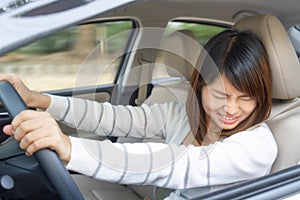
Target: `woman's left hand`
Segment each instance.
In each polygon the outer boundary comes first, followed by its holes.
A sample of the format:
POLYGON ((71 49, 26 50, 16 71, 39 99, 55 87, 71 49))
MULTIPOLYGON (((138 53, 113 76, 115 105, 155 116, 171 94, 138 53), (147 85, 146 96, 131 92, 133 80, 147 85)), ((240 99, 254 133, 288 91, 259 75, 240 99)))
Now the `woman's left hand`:
POLYGON ((55 120, 49 113, 45 112, 35 111, 31 110, 23 111, 13 119, 11 125, 8 125, 3 128, 3 132, 14 137, 18 141, 20 141, 20 148, 26 151, 26 154, 30 156, 37 151, 46 148, 56 151, 61 160, 65 162, 69 162, 70 158, 71 150, 71 143, 69 137, 63 134, 61 130, 55 120))

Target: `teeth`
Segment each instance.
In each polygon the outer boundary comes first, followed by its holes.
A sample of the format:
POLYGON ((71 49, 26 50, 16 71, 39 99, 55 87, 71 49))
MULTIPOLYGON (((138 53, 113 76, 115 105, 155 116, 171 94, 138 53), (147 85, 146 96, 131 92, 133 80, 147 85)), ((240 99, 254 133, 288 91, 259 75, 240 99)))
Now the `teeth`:
POLYGON ((233 120, 235 118, 224 116, 224 119, 227 120, 233 120))

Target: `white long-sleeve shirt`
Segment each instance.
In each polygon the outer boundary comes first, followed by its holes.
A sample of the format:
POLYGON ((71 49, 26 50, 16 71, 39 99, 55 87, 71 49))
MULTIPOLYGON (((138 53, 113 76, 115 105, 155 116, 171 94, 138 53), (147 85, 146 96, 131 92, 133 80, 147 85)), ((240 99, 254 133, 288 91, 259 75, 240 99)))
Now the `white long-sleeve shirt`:
POLYGON ((269 173, 277 154, 277 146, 270 130, 265 123, 253 129, 240 132, 208 146, 180 145, 189 132, 190 127, 184 104, 174 102, 149 106, 144 105, 140 107, 124 106, 114 106, 108 103, 98 103, 81 99, 51 96, 51 103, 47 111, 57 119, 80 130, 91 131, 99 135, 145 137, 163 138, 167 143, 113 143, 108 140, 100 141, 71 137, 72 148, 70 161, 67 165, 67 169, 74 171, 102 180, 123 184, 138 184, 153 185, 176 189, 180 189, 212 185, 226 184, 245 180, 265 175, 269 173))

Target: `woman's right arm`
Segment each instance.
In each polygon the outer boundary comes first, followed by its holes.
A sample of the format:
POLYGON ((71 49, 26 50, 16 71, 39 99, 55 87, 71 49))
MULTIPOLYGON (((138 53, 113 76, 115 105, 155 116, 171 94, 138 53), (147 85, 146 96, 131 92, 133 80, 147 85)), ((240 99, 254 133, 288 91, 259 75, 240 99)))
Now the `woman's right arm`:
POLYGON ((137 107, 132 106, 114 105, 107 102, 103 103, 76 98, 62 97, 50 95, 51 103, 46 111, 50 113, 56 120, 61 121, 72 127, 82 130, 93 132, 99 135, 106 136, 111 136, 124 137, 128 136, 140 138, 165 138, 167 133, 174 133, 183 125, 188 123, 186 117, 184 104, 179 104, 174 102, 162 104, 156 104, 151 106, 145 105, 137 107))
POLYGON ((181 128, 180 124, 188 124, 187 118, 185 116, 185 105, 176 103, 162 104, 158 104, 151 106, 144 105, 139 107, 127 106, 115 106, 108 103, 100 103, 93 101, 89 101, 81 99, 56 96, 43 94, 29 89, 21 80, 17 75, 0 75, 0 81, 6 80, 12 84, 18 92, 28 107, 37 108, 47 111, 57 120, 65 123, 72 127, 87 131, 94 132, 99 135, 112 136, 129 136, 141 138, 148 138, 152 137, 161 138, 166 138, 168 132, 173 134, 181 128))

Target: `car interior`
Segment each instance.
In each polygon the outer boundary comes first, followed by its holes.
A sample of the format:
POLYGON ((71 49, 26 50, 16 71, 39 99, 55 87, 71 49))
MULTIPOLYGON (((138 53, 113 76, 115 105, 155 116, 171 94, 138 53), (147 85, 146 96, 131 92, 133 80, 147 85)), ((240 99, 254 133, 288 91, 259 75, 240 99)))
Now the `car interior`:
MULTIPOLYGON (((285 29, 276 16, 268 14, 264 15, 256 15, 243 18, 233 25, 233 29, 244 30, 251 30, 259 36, 265 45, 270 60, 272 79, 272 90, 273 106, 271 115, 266 122, 272 131, 278 144, 279 153, 272 169, 272 173, 298 164, 300 160, 300 154, 293 153, 291 157, 291 152, 300 152, 300 148, 299 141, 295 140, 298 134, 298 129, 297 122, 300 116, 300 101, 298 97, 300 96, 300 88, 294 86, 299 84, 298 74, 300 73, 300 65, 292 44, 285 29)), ((170 73, 181 74, 183 78, 166 83, 162 83, 153 87, 151 95, 143 102, 149 104, 171 101, 180 101, 184 102, 188 89, 188 81, 191 74, 189 63, 184 60, 172 62, 175 59, 169 59, 172 55, 166 55, 160 57, 165 63, 158 61, 156 62, 172 68, 167 70, 170 73)), ((142 186, 130 186, 128 187, 137 192, 141 196, 148 197, 153 194, 154 188, 142 186)), ((167 39, 170 43, 177 45, 184 53, 188 53, 187 44, 186 47, 184 41, 179 41, 181 37, 174 36, 167 39)), ((184 198, 189 199, 203 195, 203 190, 193 189, 193 192, 182 192, 184 198)), ((119 142, 125 142, 129 140, 119 138, 119 142)))
MULTIPOLYGON (((197 16, 197 12, 201 12, 204 19, 182 18, 185 20, 211 22, 230 28, 241 30, 251 30, 260 37, 266 48, 270 62, 272 78, 272 93, 273 105, 270 117, 266 122, 272 131, 278 146, 278 155, 272 168, 272 173, 300 164, 299 124, 300 112, 300 81, 299 77, 300 71, 299 57, 292 42, 287 28, 293 23, 283 15, 263 14, 257 13, 266 13, 266 6, 256 12, 250 11, 256 9, 255 5, 256 1, 252 3, 247 2, 251 9, 245 10, 242 4, 236 4, 242 7, 238 9, 232 1, 227 2, 227 10, 223 11, 222 5, 204 1, 203 6, 198 10, 192 8, 196 1, 191 0, 189 4, 183 8, 183 2, 179 1, 172 7, 173 13, 164 12, 165 6, 159 7, 160 3, 170 6, 170 1, 157 1, 153 0, 147 5, 139 3, 123 8, 121 7, 106 13, 98 19, 89 21, 80 25, 85 25, 94 21, 101 22, 109 19, 113 21, 120 18, 127 20, 127 13, 141 17, 142 24, 149 27, 154 26, 166 27, 169 22, 164 19, 175 19, 180 21, 180 16, 197 16), (153 14, 150 10, 155 10, 163 15, 164 20, 160 20, 158 16, 148 17, 153 14), (149 6, 148 11, 144 15, 139 12, 149 6), (215 19, 214 14, 209 12, 213 10, 220 13, 215 19), (241 9, 233 16, 229 14, 241 9)), ((130 67, 143 66, 117 82, 113 81, 103 87, 92 87, 87 90, 83 87, 79 87, 73 90, 57 90, 49 91, 50 94, 54 94, 84 98, 105 102, 109 101, 114 104, 130 104, 135 105, 161 103, 172 101, 185 102, 190 87, 189 80, 198 55, 201 51, 201 46, 195 40, 195 35, 187 29, 179 29, 152 46, 165 51, 158 51, 154 48, 144 49, 136 47, 136 52, 131 55, 127 54, 119 59, 130 67), (152 78, 156 68, 160 68, 164 71, 168 78, 162 81, 152 78)), ((126 185, 111 185, 110 187, 98 190, 98 181, 77 173, 71 172, 74 181, 83 185, 78 185, 81 192, 86 199, 164 199, 172 190, 165 189, 152 186, 126 185)), ((206 199, 206 193, 213 192, 214 188, 205 189, 201 188, 195 188, 191 190, 182 191, 181 195, 182 199, 206 199)), ((60 124, 63 131, 71 135, 89 137, 95 139, 107 139, 88 133, 78 133, 73 129, 60 124)), ((128 137, 124 138, 108 138, 114 141, 123 142, 161 142, 161 140, 153 139, 137 139, 128 137)), ((123 38, 138 38, 140 42, 145 40, 146 34, 142 36, 133 31, 132 35, 127 36, 123 38)), ((98 52, 92 52, 82 65, 88 65, 89 58, 96 57, 98 52)), ((230 184, 217 189, 221 192, 231 188, 230 184)), ((47 178, 43 176, 41 180, 48 184, 47 178)), ((0 159, 7 159, 6 155, 1 154, 0 159)), ((119 70, 116 74, 127 74, 119 70)), ((91 77, 89 81, 98 82, 91 77)), ((140 28, 133 23, 133 28, 140 28)), ((8 150, 2 145, 2 150, 8 150)), ((15 157, 21 153, 18 151, 15 157)), ((11 73, 8 68, 6 72, 11 73)), ((288 12, 288 9, 281 12, 288 12)), ((21 189, 18 193, 23 193, 21 189)))

